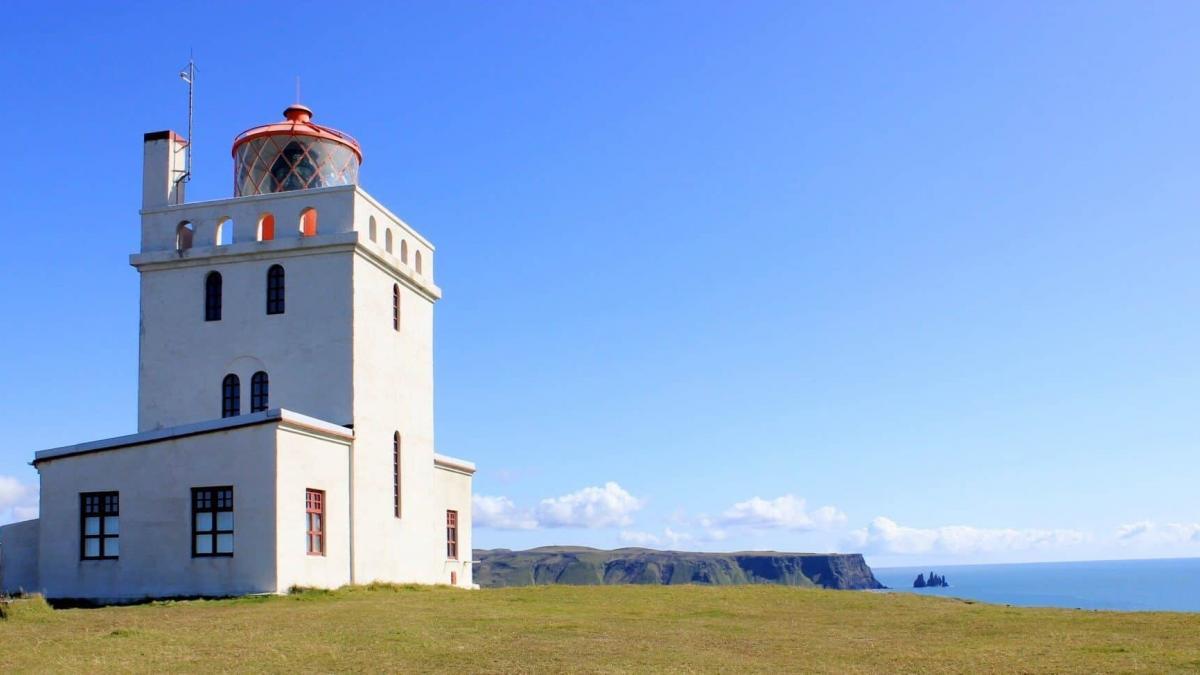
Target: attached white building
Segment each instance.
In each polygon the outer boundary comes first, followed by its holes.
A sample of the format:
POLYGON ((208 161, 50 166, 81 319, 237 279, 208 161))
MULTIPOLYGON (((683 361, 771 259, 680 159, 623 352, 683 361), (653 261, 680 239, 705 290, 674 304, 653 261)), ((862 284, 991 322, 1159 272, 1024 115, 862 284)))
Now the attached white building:
POLYGON ((129 259, 141 276, 138 433, 37 452, 33 461, 41 480, 39 519, 0 527, 0 592, 41 591, 49 597, 115 601, 154 597, 284 592, 293 585, 328 587, 376 581, 471 585, 471 463, 434 453, 432 329, 434 304, 442 294, 434 282, 434 246, 356 185, 362 153, 354 138, 312 122, 309 108, 293 104, 281 122, 251 129, 234 139, 234 198, 186 204, 183 192, 185 140, 169 130, 145 135, 141 250, 129 259))

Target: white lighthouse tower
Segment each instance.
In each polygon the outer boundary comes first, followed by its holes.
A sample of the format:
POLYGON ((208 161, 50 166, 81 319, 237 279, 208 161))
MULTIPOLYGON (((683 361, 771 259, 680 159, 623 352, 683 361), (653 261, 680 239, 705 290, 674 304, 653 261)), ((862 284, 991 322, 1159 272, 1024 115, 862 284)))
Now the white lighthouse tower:
POLYGON ((282 121, 250 129, 233 140, 234 197, 188 204, 181 179, 187 140, 170 131, 145 134, 141 250, 129 259, 141 277, 138 433, 127 436, 38 452, 33 459, 41 480, 41 518, 0 529, 0 589, 43 590, 50 597, 112 599, 284 591, 294 585, 326 587, 374 581, 437 583, 471 586, 471 463, 434 453, 432 340, 433 306, 442 294, 434 282, 434 246, 357 185, 363 150, 351 136, 313 122, 312 110, 298 104, 286 108, 282 121))

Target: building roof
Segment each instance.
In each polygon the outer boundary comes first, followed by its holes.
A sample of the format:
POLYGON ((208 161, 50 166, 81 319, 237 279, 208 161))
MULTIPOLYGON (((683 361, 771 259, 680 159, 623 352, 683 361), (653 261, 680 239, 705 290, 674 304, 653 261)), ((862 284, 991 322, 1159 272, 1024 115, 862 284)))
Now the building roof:
POLYGON ((343 426, 281 408, 274 408, 260 412, 169 427, 39 451, 35 453, 34 465, 45 461, 139 445, 261 424, 277 422, 320 434, 350 441, 354 439, 353 431, 343 426))

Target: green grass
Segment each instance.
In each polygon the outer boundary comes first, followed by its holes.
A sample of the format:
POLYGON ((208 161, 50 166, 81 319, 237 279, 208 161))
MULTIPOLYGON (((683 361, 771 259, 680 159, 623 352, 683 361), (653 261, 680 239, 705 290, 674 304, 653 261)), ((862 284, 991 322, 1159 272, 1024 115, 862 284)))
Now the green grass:
POLYGON ((766 585, 730 587, 682 586, 523 587, 470 592, 441 587, 378 585, 335 591, 298 591, 289 596, 208 601, 161 602, 135 606, 51 611, 38 600, 14 601, 0 620, 0 673, 60 671, 307 671, 612 672, 662 670, 681 671, 930 672, 1200 672, 1200 614, 1124 613, 1016 608, 913 595, 819 590, 766 585))

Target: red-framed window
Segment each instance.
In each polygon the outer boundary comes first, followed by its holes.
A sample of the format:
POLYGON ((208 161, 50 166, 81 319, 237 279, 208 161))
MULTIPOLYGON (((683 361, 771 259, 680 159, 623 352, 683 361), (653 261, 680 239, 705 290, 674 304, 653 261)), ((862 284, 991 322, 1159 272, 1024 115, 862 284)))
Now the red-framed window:
POLYGON ((458 512, 453 510, 447 510, 446 515, 447 551, 447 559, 458 559, 458 512))
POLYGON ((306 489, 306 536, 307 554, 317 556, 325 556, 325 492, 320 490, 306 489))
POLYGON ((86 560, 109 560, 119 558, 119 492, 80 493, 80 529, 81 541, 80 558, 86 560))
POLYGON ((228 486, 192 488, 192 557, 232 557, 234 553, 234 515, 233 488, 228 486))
POLYGON ((401 470, 400 466, 401 444, 401 437, 398 431, 393 435, 393 486, 394 518, 400 518, 402 514, 401 499, 401 470))

